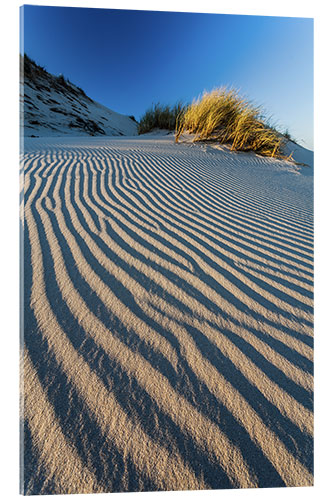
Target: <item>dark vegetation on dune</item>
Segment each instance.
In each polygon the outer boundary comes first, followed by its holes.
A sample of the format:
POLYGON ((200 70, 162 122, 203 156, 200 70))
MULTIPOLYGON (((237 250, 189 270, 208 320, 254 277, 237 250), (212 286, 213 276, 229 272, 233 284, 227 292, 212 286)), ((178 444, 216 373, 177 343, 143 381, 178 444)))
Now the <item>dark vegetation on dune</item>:
MULTIPOLYGON (((88 114, 88 104, 95 102, 87 96, 83 89, 73 83, 62 75, 56 76, 51 74, 42 66, 38 64, 26 54, 20 56, 20 72, 21 80, 24 84, 24 89, 29 88, 36 92, 35 96, 40 102, 45 104, 52 115, 62 115, 68 117, 67 125, 69 129, 83 130, 87 134, 92 136, 101 135, 106 135, 103 122, 93 120, 88 114), (65 96, 67 105, 60 102, 65 96), (59 101, 52 97, 59 96, 59 101)), ((53 125, 42 119, 39 115, 39 108, 33 102, 25 89, 23 96, 25 122, 24 126, 30 129, 38 131, 38 127, 41 126, 51 129, 55 129, 53 125)), ((107 118, 101 117, 105 122, 107 118)))
POLYGON ((93 102, 79 86, 75 85, 61 74, 59 76, 55 76, 49 73, 44 67, 39 65, 26 54, 20 56, 20 62, 21 76, 24 80, 24 83, 29 86, 32 82, 39 91, 52 89, 63 92, 65 90, 76 97, 83 96, 89 101, 93 102), (47 83, 48 87, 45 86, 47 83))
MULTIPOLYGON (((72 82, 62 74, 57 76, 50 73, 26 54, 20 56, 20 81, 22 85, 21 102, 23 106, 21 115, 25 136, 29 132, 35 132, 30 137, 40 133, 40 128, 50 130, 52 134, 56 132, 62 134, 79 132, 79 135, 102 136, 124 135, 123 125, 117 125, 117 120, 113 121, 112 116, 106 117, 101 115, 102 109, 99 104, 86 95, 83 89, 72 82)), ((128 119, 131 129, 136 132, 138 124, 134 116, 130 115, 128 119), (133 129, 131 121, 136 125, 133 129)))
POLYGON ((185 106, 180 103, 178 103, 172 107, 168 105, 164 105, 157 103, 151 106, 144 114, 141 118, 139 122, 138 133, 143 134, 151 131, 155 129, 162 129, 166 130, 175 131, 179 118, 185 110, 185 106))

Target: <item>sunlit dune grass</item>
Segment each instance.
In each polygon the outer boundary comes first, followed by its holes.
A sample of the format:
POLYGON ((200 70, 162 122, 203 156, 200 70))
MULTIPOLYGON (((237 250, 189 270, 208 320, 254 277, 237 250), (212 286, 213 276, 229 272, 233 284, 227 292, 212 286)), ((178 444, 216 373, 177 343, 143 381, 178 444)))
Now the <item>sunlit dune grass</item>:
MULTIPOLYGON (((22 347, 24 459, 22 489, 25 494, 44 494, 297 486, 310 486, 313 482, 313 399, 312 362, 313 356, 312 193, 312 179, 296 172, 287 161, 255 155, 234 155, 228 150, 217 150, 183 143, 175 144, 172 136, 107 139, 27 139, 22 160, 22 199, 21 216, 24 244, 24 343, 22 347)), ((196 130, 198 137, 209 132, 196 130)), ((216 129, 212 120, 210 135, 216 129)))
POLYGON ((174 106, 156 104, 146 111, 140 120, 138 128, 139 135, 158 129, 170 130, 175 132, 175 139, 177 143, 184 132, 195 135, 193 141, 212 141, 222 144, 229 144, 234 151, 252 151, 260 155, 281 158, 286 158, 284 148, 290 138, 290 133, 282 134, 273 127, 269 125, 261 107, 252 103, 240 95, 238 91, 222 87, 204 93, 189 105, 179 103, 174 106))
POLYGON ((184 131, 195 134, 195 140, 203 141, 214 140, 222 144, 231 144, 231 149, 237 151, 253 151, 264 156, 283 157, 283 148, 287 139, 267 124, 263 116, 262 109, 241 96, 235 89, 228 89, 223 87, 205 93, 191 104, 184 112, 179 114, 176 130, 176 142, 184 131))

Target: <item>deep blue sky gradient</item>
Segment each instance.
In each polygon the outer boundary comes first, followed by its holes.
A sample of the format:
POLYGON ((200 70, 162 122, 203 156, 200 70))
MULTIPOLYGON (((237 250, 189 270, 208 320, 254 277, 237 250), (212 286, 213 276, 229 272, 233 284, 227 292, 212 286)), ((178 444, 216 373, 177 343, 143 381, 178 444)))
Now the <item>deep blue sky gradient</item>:
POLYGON ((212 14, 200 14, 37 6, 23 6, 21 13, 21 51, 26 53, 53 74, 62 74, 84 89, 90 97, 116 111, 139 118, 154 101, 173 105, 176 101, 190 102, 202 92, 223 85, 236 87, 244 95, 263 107, 273 123, 283 130, 287 128, 294 137, 307 147, 313 149, 313 19, 212 14))

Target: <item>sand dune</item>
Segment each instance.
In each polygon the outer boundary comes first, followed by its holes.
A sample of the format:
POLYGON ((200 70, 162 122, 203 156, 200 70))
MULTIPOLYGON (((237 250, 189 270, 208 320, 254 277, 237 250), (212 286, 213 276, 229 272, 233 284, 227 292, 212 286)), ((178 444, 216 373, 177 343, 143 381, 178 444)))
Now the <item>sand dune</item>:
POLYGON ((297 486, 313 484, 313 336, 313 284, 312 169, 279 160, 184 143, 175 145, 172 136, 151 135, 129 138, 25 138, 22 159, 22 196, 21 217, 24 239, 24 337, 23 341, 24 451, 23 492, 33 494, 297 486))

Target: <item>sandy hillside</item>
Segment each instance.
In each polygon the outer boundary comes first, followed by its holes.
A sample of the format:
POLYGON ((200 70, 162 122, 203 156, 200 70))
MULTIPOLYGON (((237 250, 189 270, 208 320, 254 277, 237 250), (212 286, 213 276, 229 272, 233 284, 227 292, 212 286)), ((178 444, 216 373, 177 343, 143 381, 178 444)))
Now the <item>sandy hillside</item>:
POLYGON ((22 222, 24 226, 24 286, 25 296, 23 374, 24 378, 24 465, 23 490, 29 494, 295 486, 307 486, 313 483, 312 355, 313 287, 312 261, 313 243, 312 168, 244 153, 230 153, 226 148, 174 143, 172 136, 146 136, 129 138, 25 138, 22 162, 22 222))
POLYGON ((125 136, 137 134, 137 124, 134 118, 120 114, 108 108, 88 97, 82 89, 60 75, 56 76, 48 72, 26 56, 21 57, 20 99, 21 113, 21 135, 30 137, 69 136, 125 136))

